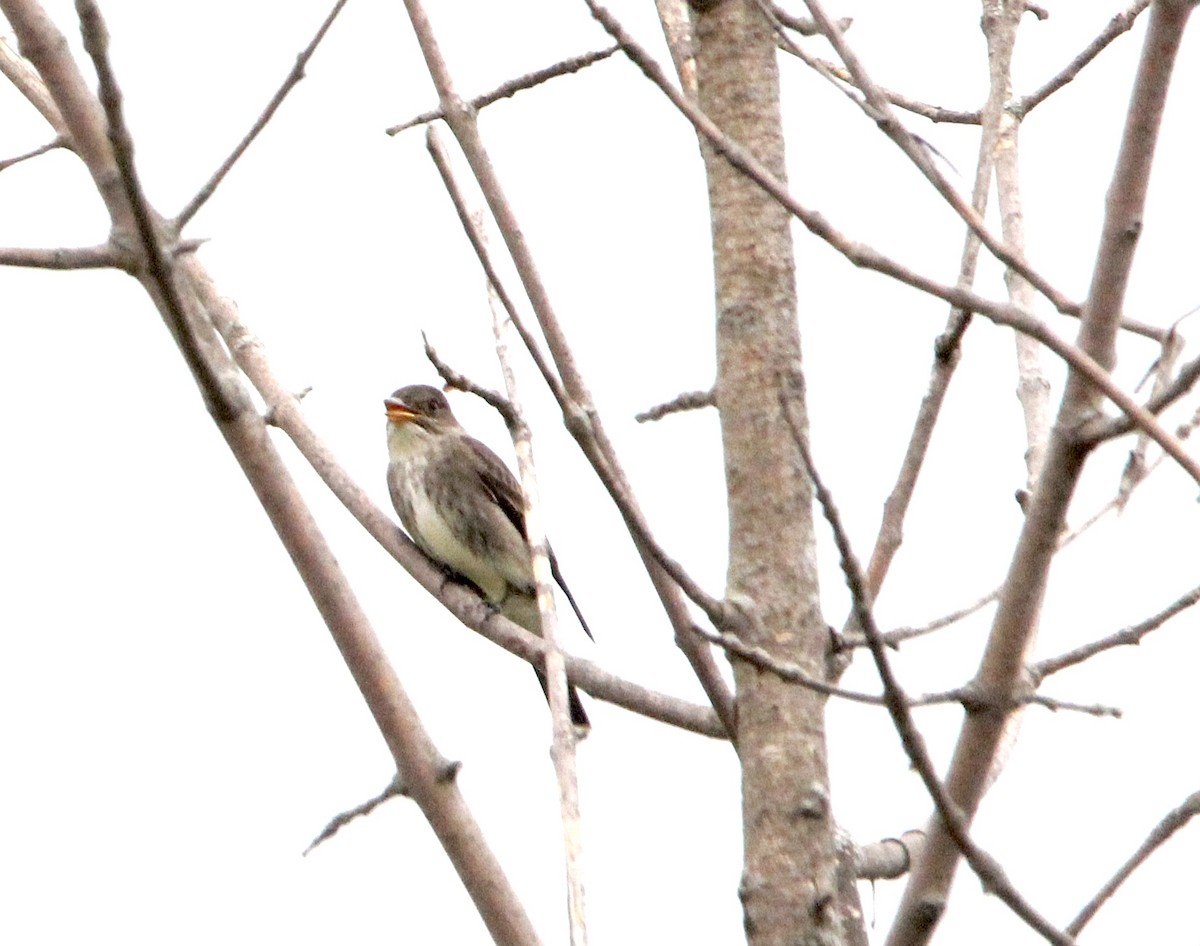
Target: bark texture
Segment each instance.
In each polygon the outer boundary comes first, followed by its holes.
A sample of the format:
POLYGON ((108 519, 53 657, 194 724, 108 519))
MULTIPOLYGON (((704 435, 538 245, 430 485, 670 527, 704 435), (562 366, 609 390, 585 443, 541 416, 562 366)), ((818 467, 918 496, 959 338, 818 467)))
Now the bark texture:
MULTIPOLYGON (((793 246, 787 209, 705 146, 715 261, 718 368, 717 401, 721 416, 730 521, 730 557, 726 595, 747 605, 751 619, 741 633, 780 659, 800 662, 812 675, 822 675, 828 635, 819 609, 810 485, 783 410, 782 395, 787 392, 799 417, 804 417, 793 246)), ((743 775, 744 871, 741 892, 748 943, 764 946, 842 942, 833 822, 829 799, 822 697, 735 661, 739 752, 743 775)), ((772 29, 753 0, 730 0, 694 14, 700 106, 722 130, 753 152, 782 181, 785 177, 776 50, 772 29)))

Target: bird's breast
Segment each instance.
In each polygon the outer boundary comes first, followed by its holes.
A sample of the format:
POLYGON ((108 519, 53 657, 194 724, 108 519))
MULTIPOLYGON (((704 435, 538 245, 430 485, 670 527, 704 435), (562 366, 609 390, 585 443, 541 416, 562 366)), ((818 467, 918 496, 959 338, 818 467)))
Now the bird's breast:
POLYGON ((468 512, 438 490, 430 488, 426 458, 419 456, 397 460, 389 470, 389 484, 394 504, 405 528, 416 543, 428 556, 473 582, 493 604, 503 601, 508 591, 508 583, 503 573, 482 548, 476 549, 470 540, 475 531, 464 517, 468 512))

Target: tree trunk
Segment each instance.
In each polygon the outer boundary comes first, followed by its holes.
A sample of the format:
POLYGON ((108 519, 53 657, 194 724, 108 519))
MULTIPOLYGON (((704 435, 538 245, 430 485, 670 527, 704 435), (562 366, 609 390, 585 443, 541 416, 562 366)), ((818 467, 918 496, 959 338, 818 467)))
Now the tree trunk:
MULTIPOLYGON (((814 675, 823 673, 828 636, 819 605, 810 485, 780 399, 788 391, 796 416, 804 418, 794 264, 789 215, 776 201, 710 149, 704 146, 711 208, 715 267, 718 368, 717 401, 721 416, 730 523, 730 554, 726 596, 748 603, 752 620, 742 634, 778 658, 798 662, 814 675)), ((741 890, 748 941, 755 946, 843 942, 837 903, 837 865, 828 784, 822 697, 735 660, 739 750, 742 772, 745 863, 741 890)), ((752 0, 728 0, 695 13, 699 104, 723 131, 751 150, 781 179, 785 177, 776 52, 772 29, 752 0)))

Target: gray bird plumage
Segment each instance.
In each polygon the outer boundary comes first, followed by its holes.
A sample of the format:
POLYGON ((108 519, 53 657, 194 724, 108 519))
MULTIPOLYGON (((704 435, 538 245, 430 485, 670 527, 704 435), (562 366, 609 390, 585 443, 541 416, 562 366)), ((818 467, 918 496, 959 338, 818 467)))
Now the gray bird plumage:
MULTIPOLYGON (((468 435, 457 421, 442 391, 425 384, 401 388, 385 400, 389 454, 388 488, 398 516, 412 539, 428 556, 477 587, 483 596, 503 614, 540 637, 541 630, 530 549, 526 539, 522 491, 511 471, 488 447, 468 435)), ((573 684, 568 686, 572 723, 583 728, 591 725, 573 684)), ((590 631, 550 552, 552 573, 589 636, 590 631)), ((534 667, 544 692, 546 683, 542 669, 534 667)))

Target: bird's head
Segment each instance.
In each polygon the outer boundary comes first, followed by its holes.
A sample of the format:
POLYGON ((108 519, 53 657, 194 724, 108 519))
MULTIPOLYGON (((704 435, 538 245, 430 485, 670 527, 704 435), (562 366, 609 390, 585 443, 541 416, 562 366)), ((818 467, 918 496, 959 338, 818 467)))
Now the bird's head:
POLYGON ((460 429, 444 394, 436 388, 428 385, 410 385, 397 390, 383 401, 388 422, 388 442, 397 445, 414 445, 425 442, 428 438, 445 432, 460 429))

